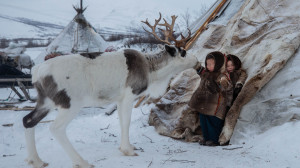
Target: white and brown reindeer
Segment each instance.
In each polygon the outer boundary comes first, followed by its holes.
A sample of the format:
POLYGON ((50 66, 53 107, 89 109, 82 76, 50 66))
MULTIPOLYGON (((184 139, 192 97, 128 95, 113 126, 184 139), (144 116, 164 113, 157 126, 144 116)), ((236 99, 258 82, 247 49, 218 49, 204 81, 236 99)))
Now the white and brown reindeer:
POLYGON ((162 25, 166 26, 165 34, 166 39, 162 41, 170 45, 165 45, 165 49, 156 54, 146 54, 130 49, 109 53, 78 54, 61 56, 46 61, 34 67, 32 74, 32 81, 38 93, 37 103, 35 109, 23 118, 23 124, 25 128, 26 146, 28 153, 27 162, 36 168, 46 167, 48 164, 43 162, 38 155, 35 142, 35 127, 51 110, 58 109, 58 115, 50 127, 50 131, 69 156, 74 167, 79 168, 93 167, 78 154, 70 142, 66 134, 66 128, 75 116, 79 113, 81 108, 85 106, 101 106, 113 102, 117 102, 118 113, 121 127, 121 139, 120 150, 125 155, 133 156, 137 155, 134 151, 135 147, 129 143, 129 129, 133 102, 139 96, 149 94, 154 97, 158 97, 165 92, 171 78, 176 74, 186 69, 194 67, 197 63, 196 57, 187 55, 185 50, 181 49, 181 45, 185 43, 189 37, 176 42, 173 36, 173 28, 176 17, 172 17, 172 24, 159 24, 161 17, 156 20, 154 26, 151 26, 148 21, 143 22, 153 29, 152 34, 158 37, 155 32, 156 25, 162 25), (175 41, 175 46, 168 41, 169 38, 175 41))

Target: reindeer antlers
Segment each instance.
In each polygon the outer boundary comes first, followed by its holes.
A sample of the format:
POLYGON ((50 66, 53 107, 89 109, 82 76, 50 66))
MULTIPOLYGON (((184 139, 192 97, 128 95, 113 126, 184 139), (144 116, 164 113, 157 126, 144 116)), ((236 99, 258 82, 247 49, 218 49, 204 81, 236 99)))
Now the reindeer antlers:
POLYGON ((182 46, 186 49, 185 47, 187 42, 191 39, 191 32, 189 28, 188 31, 188 36, 186 37, 185 38, 181 32, 181 40, 177 41, 176 40, 176 44, 179 46, 182 46))
POLYGON ((155 23, 152 27, 148 21, 148 17, 146 20, 147 21, 140 21, 144 23, 150 27, 152 31, 152 32, 147 31, 143 26, 143 28, 145 31, 151 34, 157 39, 161 41, 170 45, 172 44, 168 41, 167 35, 165 40, 160 39, 160 37, 156 34, 155 30, 157 25, 159 25, 158 23, 160 22, 161 18, 161 13, 159 13, 160 15, 159 19, 155 19, 155 23))
POLYGON ((147 21, 140 21, 147 25, 151 28, 152 32, 147 31, 143 26, 143 28, 145 31, 151 34, 157 39, 167 44, 171 45, 171 42, 169 41, 174 41, 176 47, 185 47, 186 43, 190 38, 191 37, 191 33, 189 29, 189 32, 188 37, 184 37, 181 33, 181 40, 177 41, 173 34, 175 31, 173 30, 175 23, 176 18, 177 20, 177 16, 173 15, 172 17, 171 15, 172 21, 172 22, 170 25, 163 17, 163 19, 165 23, 161 24, 159 24, 159 23, 161 19, 161 13, 159 13, 159 19, 155 19, 155 23, 152 27, 148 21, 148 19, 145 20, 147 21), (163 40, 156 34, 155 30, 157 25, 161 26, 165 26, 165 30, 158 28, 161 32, 162 31, 165 37, 165 39, 163 40))

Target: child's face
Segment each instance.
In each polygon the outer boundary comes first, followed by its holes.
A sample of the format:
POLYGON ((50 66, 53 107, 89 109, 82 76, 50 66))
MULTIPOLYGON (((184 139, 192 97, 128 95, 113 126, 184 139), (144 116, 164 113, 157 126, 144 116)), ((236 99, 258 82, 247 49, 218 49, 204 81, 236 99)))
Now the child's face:
POLYGON ((215 64, 215 60, 213 59, 207 59, 206 62, 207 63, 207 67, 208 71, 213 72, 214 70, 215 64))
POLYGON ((227 63, 227 67, 226 68, 227 72, 233 72, 235 68, 235 67, 232 61, 228 61, 227 63))

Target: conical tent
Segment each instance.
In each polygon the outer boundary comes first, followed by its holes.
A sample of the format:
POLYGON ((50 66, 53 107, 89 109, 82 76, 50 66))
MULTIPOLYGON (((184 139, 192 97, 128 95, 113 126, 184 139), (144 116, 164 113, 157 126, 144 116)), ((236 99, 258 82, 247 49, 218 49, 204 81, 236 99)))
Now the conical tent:
MULTIPOLYGON (((195 55, 203 66, 208 53, 215 51, 220 51, 225 55, 232 54, 238 56, 242 62, 242 67, 246 70, 248 77, 245 82, 241 91, 227 112, 224 126, 219 138, 220 144, 226 144, 230 139, 230 143, 236 144, 244 142, 244 138, 252 138, 254 134, 259 134, 271 128, 282 124, 300 119, 298 107, 294 102, 299 102, 299 88, 295 89, 300 81, 298 63, 296 59, 299 58, 300 38, 299 14, 295 13, 296 8, 300 6, 300 1, 286 2, 280 7, 271 0, 265 0, 263 4, 258 5, 256 0, 234 0, 228 5, 226 11, 217 19, 198 37, 190 48, 189 53, 195 55), (294 55, 298 56, 289 61, 294 55)), ((185 137, 187 141, 196 141, 200 139, 192 134, 198 134, 196 125, 199 120, 196 120, 198 115, 195 111, 189 108, 188 103, 194 92, 200 82, 200 78, 194 70, 181 72, 180 76, 174 78, 172 85, 166 94, 157 102, 156 107, 153 107, 149 116, 149 124, 154 125, 159 134, 181 139, 185 137), (185 90, 182 90, 182 86, 185 86, 185 90)))
POLYGON ((108 45, 106 41, 100 36, 86 19, 83 14, 84 9, 80 8, 79 9, 75 8, 77 14, 74 18, 64 29, 48 46, 35 60, 36 64, 44 61, 45 56, 52 53, 58 52, 62 54, 78 53, 87 52, 104 52, 108 45))

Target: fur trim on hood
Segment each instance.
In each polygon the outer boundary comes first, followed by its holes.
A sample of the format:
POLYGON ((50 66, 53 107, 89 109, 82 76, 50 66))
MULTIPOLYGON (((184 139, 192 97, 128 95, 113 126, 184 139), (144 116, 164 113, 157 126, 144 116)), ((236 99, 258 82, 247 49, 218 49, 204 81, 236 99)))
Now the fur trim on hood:
POLYGON ((215 61, 215 67, 213 72, 217 72, 219 71, 224 72, 225 68, 224 65, 225 61, 225 57, 224 57, 223 53, 222 53, 218 51, 215 51, 210 53, 206 56, 205 63, 205 67, 208 72, 207 67, 207 59, 214 59, 215 61))
POLYGON ((237 56, 229 54, 228 56, 227 54, 227 61, 232 61, 233 65, 235 66, 235 70, 239 70, 240 69, 242 65, 241 61, 237 56))

